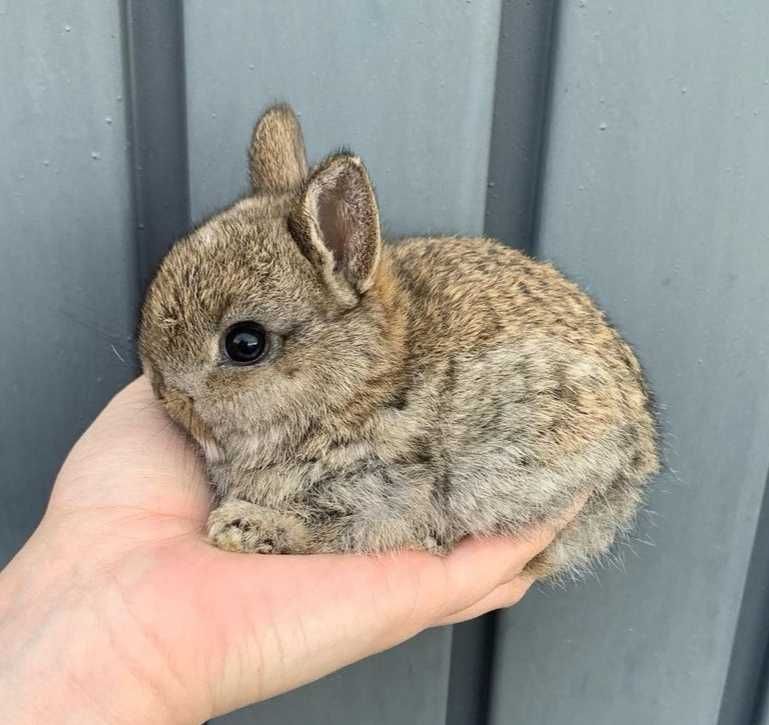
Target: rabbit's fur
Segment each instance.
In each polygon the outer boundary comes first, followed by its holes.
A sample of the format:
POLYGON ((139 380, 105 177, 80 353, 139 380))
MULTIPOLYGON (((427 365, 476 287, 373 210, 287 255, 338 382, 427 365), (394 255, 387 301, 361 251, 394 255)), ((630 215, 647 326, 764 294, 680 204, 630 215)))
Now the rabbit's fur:
POLYGON ((147 293, 140 328, 140 351, 144 369, 169 413, 200 444, 217 497, 207 525, 210 539, 225 550, 263 552, 378 552, 407 548, 445 552, 466 535, 518 534, 528 526, 558 518, 580 494, 591 493, 580 514, 529 568, 538 577, 578 570, 606 551, 618 533, 629 528, 642 501, 645 484, 658 467, 654 421, 641 370, 635 356, 585 294, 555 270, 493 240, 474 238, 413 238, 383 247, 374 193, 361 160, 347 153, 333 154, 308 175, 301 131, 292 110, 283 105, 270 108, 255 127, 250 151, 252 194, 203 224, 170 249, 147 293), (272 346, 264 362, 238 368, 224 361, 220 339, 229 324, 254 319, 268 329, 272 346))

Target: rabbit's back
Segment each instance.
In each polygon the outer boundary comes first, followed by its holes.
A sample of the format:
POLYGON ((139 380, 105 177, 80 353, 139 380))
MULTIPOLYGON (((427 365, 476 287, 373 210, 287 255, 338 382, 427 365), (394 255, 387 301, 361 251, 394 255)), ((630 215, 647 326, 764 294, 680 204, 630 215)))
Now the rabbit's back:
POLYGON ((468 533, 513 532, 534 521, 551 518, 566 509, 580 491, 595 490, 589 502, 574 524, 567 528, 539 562, 542 573, 580 565, 607 548, 618 531, 628 527, 637 511, 645 483, 658 466, 654 425, 648 393, 635 355, 585 294, 552 267, 488 239, 409 239, 389 249, 393 273, 408 302, 409 397, 418 417, 436 428, 428 438, 441 444, 429 454, 439 473, 451 540, 468 533))

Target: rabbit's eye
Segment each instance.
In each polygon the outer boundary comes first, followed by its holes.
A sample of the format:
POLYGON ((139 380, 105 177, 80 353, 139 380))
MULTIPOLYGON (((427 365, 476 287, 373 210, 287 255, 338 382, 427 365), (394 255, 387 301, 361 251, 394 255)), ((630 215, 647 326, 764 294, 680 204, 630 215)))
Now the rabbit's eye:
POLYGON ((224 337, 224 352, 230 361, 238 365, 249 365, 257 363, 264 358, 268 351, 268 335, 262 326, 255 322, 246 321, 236 323, 227 330, 224 337))

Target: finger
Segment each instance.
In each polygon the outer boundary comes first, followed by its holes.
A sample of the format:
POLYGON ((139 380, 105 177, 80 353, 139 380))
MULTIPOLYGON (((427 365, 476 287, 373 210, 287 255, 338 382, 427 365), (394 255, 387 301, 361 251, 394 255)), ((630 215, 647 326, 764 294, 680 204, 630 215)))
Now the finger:
POLYGON ((459 623, 482 615, 495 610, 515 605, 521 600, 535 581, 535 577, 525 574, 521 574, 510 581, 500 585, 484 597, 470 606, 449 615, 436 622, 434 626, 441 626, 459 623))
POLYGON ((590 495, 590 491, 582 491, 568 508, 553 519, 538 526, 530 528, 522 533, 518 538, 522 545, 517 552, 519 559, 514 563, 518 571, 522 571, 528 563, 550 545, 560 531, 571 523, 582 509, 590 495))
POLYGON ((447 591, 443 611, 438 614, 437 619, 472 606, 500 586, 510 581, 523 571, 527 564, 550 544, 561 529, 570 523, 579 512, 589 496, 589 492, 585 492, 556 520, 525 531, 516 538, 479 538, 471 537, 462 542, 444 561, 447 581, 447 591))

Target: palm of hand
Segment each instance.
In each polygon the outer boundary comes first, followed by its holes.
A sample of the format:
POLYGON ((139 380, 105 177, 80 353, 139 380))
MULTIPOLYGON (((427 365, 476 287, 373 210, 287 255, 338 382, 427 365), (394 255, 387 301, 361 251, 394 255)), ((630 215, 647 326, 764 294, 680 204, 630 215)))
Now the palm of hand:
POLYGON ((135 685, 152 709, 165 708, 167 720, 198 720, 282 692, 403 640, 427 627, 456 622, 517 601, 532 582, 518 573, 553 538, 553 529, 543 530, 522 541, 468 541, 444 559, 413 551, 384 557, 243 555, 219 551, 206 542, 201 532, 209 507, 209 490, 198 457, 154 401, 145 379, 139 379, 116 397, 73 449, 56 482, 49 509, 37 533, 12 564, 23 584, 0 593, 0 603, 11 601, 21 624, 50 592, 57 594, 44 623, 56 641, 72 640, 72 631, 90 634, 63 646, 62 657, 82 664, 84 674, 73 685, 94 691, 101 709, 118 708, 114 698, 114 674, 135 685), (91 653, 96 650, 110 652, 112 663, 105 669, 91 653))

